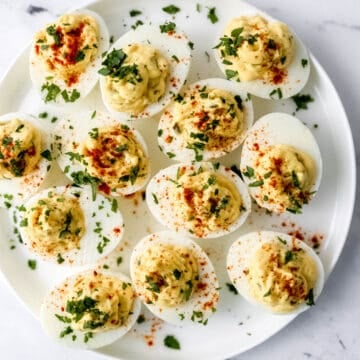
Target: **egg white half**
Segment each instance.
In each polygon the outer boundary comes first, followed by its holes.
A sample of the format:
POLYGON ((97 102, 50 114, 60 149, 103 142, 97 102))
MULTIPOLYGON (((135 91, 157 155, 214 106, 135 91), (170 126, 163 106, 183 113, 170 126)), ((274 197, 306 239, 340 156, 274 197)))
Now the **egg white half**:
MULTIPOLYGON (((54 148, 56 153, 56 158, 59 165, 69 179, 75 181, 71 174, 81 171, 86 171, 86 166, 81 159, 71 156, 71 154, 79 154, 79 149, 85 141, 92 129, 113 126, 124 126, 130 129, 133 136, 143 151, 149 163, 149 159, 147 146, 141 134, 133 128, 130 128, 129 123, 117 120, 111 115, 98 111, 92 112, 74 113, 69 115, 58 123, 53 133, 54 148)), ((131 194, 141 189, 148 181, 151 172, 149 164, 147 176, 138 179, 136 183, 122 188, 110 189, 110 193, 105 195, 119 196, 131 194)))
MULTIPOLYGON (((44 83, 54 84, 59 87, 61 91, 65 90, 70 94, 75 90, 79 92, 80 94, 78 101, 86 97, 95 86, 99 78, 98 71, 100 69, 102 60, 102 54, 108 50, 109 46, 109 33, 105 21, 95 12, 85 9, 81 9, 68 13, 73 14, 87 15, 93 17, 96 21, 99 27, 99 39, 97 55, 93 62, 90 63, 85 71, 79 75, 79 81, 69 87, 64 80, 55 78, 53 74, 45 70, 42 63, 36 54, 34 43, 31 47, 30 58, 30 76, 33 83, 34 87, 41 97, 44 102, 46 94, 42 89, 44 83)), ((71 102, 66 102, 64 98, 59 94, 54 101, 49 102, 52 104, 62 106, 71 104, 71 102)))
MULTIPOLYGON (((38 165, 34 171, 22 177, 15 177, 11 179, 0 179, 0 206, 2 207, 11 208, 12 206, 20 204, 38 191, 51 168, 52 160, 51 162, 52 154, 50 159, 45 158, 41 155, 38 165)), ((28 114, 17 112, 2 115, 0 118, 0 123, 5 123, 15 119, 23 120, 33 125, 41 135, 42 141, 41 148, 41 152, 47 150, 52 153, 51 137, 46 133, 46 127, 42 124, 40 120, 33 116, 28 114)))
POLYGON ((212 264, 205 252, 198 244, 188 238, 170 231, 164 231, 151 234, 142 239, 135 247, 132 253, 130 261, 130 271, 135 290, 149 310, 164 321, 178 325, 187 325, 193 323, 197 323, 206 324, 209 317, 215 312, 219 297, 219 283, 212 264), (149 248, 159 244, 169 244, 190 249, 198 261, 199 277, 199 282, 201 286, 196 288, 188 301, 175 307, 166 308, 157 304, 147 304, 141 284, 136 281, 135 271, 139 257, 149 248))
POLYGON ((30 251, 35 252, 38 256, 44 260, 62 265, 80 265, 91 264, 110 253, 119 243, 123 237, 124 231, 124 225, 122 215, 119 210, 117 205, 113 205, 118 200, 105 197, 97 193, 95 200, 90 187, 83 188, 68 186, 62 186, 49 188, 38 193, 27 201, 23 206, 19 207, 16 212, 17 224, 19 231, 24 243, 30 251), (67 252, 61 253, 62 262, 59 262, 59 257, 58 253, 50 254, 44 252, 40 253, 37 249, 30 246, 30 242, 27 233, 28 226, 22 226, 26 217, 26 211, 37 205, 39 200, 48 198, 48 193, 51 193, 77 199, 84 215, 85 227, 85 232, 81 239, 79 248, 73 249, 67 252))
POLYGON ((149 105, 139 114, 135 114, 115 111, 111 106, 106 97, 105 86, 106 81, 104 76, 100 76, 100 85, 103 101, 109 112, 114 114, 121 120, 137 119, 150 117, 162 111, 167 104, 178 94, 186 79, 190 68, 191 57, 190 50, 188 43, 189 41, 186 35, 176 30, 176 32, 161 33, 159 26, 151 25, 142 25, 134 29, 130 30, 115 42, 110 49, 109 53, 114 49, 123 49, 127 46, 133 44, 140 44, 149 45, 155 48, 167 59, 170 66, 170 73, 168 77, 165 93, 158 102, 149 105))
MULTIPOLYGON (((244 142, 242 150, 240 168, 243 174, 247 171, 247 166, 256 169, 256 164, 257 158, 260 152, 267 147, 273 145, 289 145, 309 155, 315 161, 316 173, 315 183, 312 190, 316 193, 320 185, 322 174, 322 159, 319 147, 314 136, 306 125, 293 116, 285 113, 270 113, 260 118, 250 130, 244 142)), ((261 191, 260 187, 249 187, 250 194, 260 206, 266 208, 271 211, 282 212, 276 203, 265 201, 260 195, 261 191)), ((244 176, 245 183, 250 184, 255 179, 244 176)))
MULTIPOLYGON (((273 84, 260 79, 246 82, 242 82, 249 93, 262 98, 276 100, 288 98, 300 92, 307 82, 310 74, 310 63, 308 51, 298 36, 290 28, 290 31, 293 36, 295 44, 295 50, 293 59, 290 65, 286 68, 287 76, 285 80, 280 84, 273 84)), ((266 13, 259 10, 250 5, 246 9, 246 4, 244 2, 244 12, 233 17, 242 16, 254 16, 259 15, 271 22, 276 22, 278 21, 266 13)), ((225 74, 226 66, 220 56, 218 49, 214 49, 214 56, 221 71, 225 74)), ((223 30, 217 37, 217 42, 223 35, 223 30)))
POLYGON ((251 211, 251 200, 246 186, 237 174, 221 165, 215 164, 208 162, 201 162, 192 164, 187 163, 181 164, 176 164, 161 170, 150 180, 146 190, 146 199, 148 207, 155 218, 162 224, 168 228, 174 230, 179 233, 193 237, 198 237, 194 234, 193 229, 188 227, 185 223, 177 218, 174 208, 180 204, 173 204, 173 199, 169 194, 177 187, 176 180, 179 168, 187 174, 191 174, 201 169, 215 172, 226 177, 235 185, 242 199, 244 208, 237 220, 228 227, 212 232, 204 226, 201 238, 216 238, 231 233, 240 227, 246 220, 251 211))
MULTIPOLYGON (((118 328, 96 333, 94 333, 88 342, 84 342, 84 338, 85 332, 78 330, 74 330, 71 334, 61 338, 59 334, 66 328, 67 324, 58 320, 55 314, 63 314, 64 301, 63 294, 65 290, 73 286, 81 275, 91 275, 94 270, 88 270, 81 273, 70 276, 51 290, 45 297, 41 306, 40 315, 41 324, 44 330, 50 338, 64 345, 78 349, 95 349, 112 343, 126 334, 135 323, 140 312, 141 308, 141 303, 139 299, 135 297, 132 313, 129 317, 125 325, 118 328), (73 340, 72 335, 77 337, 73 340)), ((104 270, 100 271, 96 270, 96 272, 111 276, 129 284, 131 282, 129 278, 121 273, 108 271, 104 270)))
MULTIPOLYGON (((239 137, 225 147, 211 150, 206 149, 197 151, 197 154, 201 156, 204 161, 221 157, 234 150, 240 146, 253 122, 253 107, 251 99, 249 99, 245 90, 242 84, 219 78, 212 78, 199 81, 184 89, 185 92, 198 91, 197 89, 207 88, 224 90, 229 92, 234 96, 239 95, 242 100, 242 106, 244 113, 244 129, 239 137)), ((175 102, 174 101, 167 107, 160 120, 158 130, 159 137, 158 138, 159 145, 162 150, 167 156, 179 161, 183 161, 183 162, 195 160, 195 155, 194 150, 187 148, 187 144, 181 136, 177 134, 173 126, 175 102)))
MULTIPOLYGON (((227 270, 231 281, 241 295, 248 301, 269 311, 272 311, 269 307, 258 301, 251 295, 250 288, 246 273, 248 272, 250 263, 257 250, 265 243, 279 242, 279 237, 290 250, 294 247, 301 249, 315 262, 318 274, 315 287, 313 291, 315 301, 321 293, 325 279, 324 269, 321 261, 313 249, 298 239, 284 233, 269 231, 258 231, 244 235, 234 242, 229 249, 227 257, 227 270)), ((304 303, 292 311, 291 313, 299 313, 308 309, 310 306, 304 303)))

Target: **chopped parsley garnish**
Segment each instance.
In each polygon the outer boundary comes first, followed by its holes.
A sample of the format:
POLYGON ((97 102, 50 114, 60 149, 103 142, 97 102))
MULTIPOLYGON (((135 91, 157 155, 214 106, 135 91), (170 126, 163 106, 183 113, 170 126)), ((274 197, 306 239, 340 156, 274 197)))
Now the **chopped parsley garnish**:
POLYGON ((263 177, 265 178, 263 179, 267 179, 272 175, 272 171, 268 171, 270 172, 265 173, 263 177))
POLYGON ((189 43, 188 41, 188 45, 191 50, 195 49, 194 48, 194 43, 190 41, 189 43))
POLYGON ((31 260, 29 259, 27 263, 29 268, 32 270, 35 270, 37 265, 37 264, 36 260, 31 260))
POLYGON ((60 321, 64 323, 70 323, 73 321, 68 317, 57 314, 55 314, 55 317, 60 321))
POLYGON ((140 314, 137 319, 137 323, 140 324, 145 322, 146 320, 144 315, 142 314, 140 314))
POLYGON ((295 254, 291 251, 290 250, 286 251, 285 255, 284 264, 286 264, 294 259, 295 254))
POLYGON ((191 321, 195 322, 195 321, 201 324, 206 325, 207 325, 207 320, 208 319, 204 320, 204 316, 203 312, 194 310, 191 317, 191 321))
POLYGON ((226 285, 229 291, 235 294, 236 296, 238 293, 238 292, 234 285, 230 283, 226 283, 226 285))
POLYGON ((120 145, 116 147, 115 147, 114 151, 115 149, 115 152, 120 153, 125 151, 128 150, 128 144, 123 144, 121 145, 120 145))
POLYGON ((291 174, 292 178, 292 182, 294 186, 295 187, 300 189, 301 188, 301 184, 297 175, 295 171, 293 170, 291 174))
POLYGON ((46 92, 45 95, 45 100, 44 98, 45 103, 47 103, 51 101, 55 101, 57 97, 60 93, 61 91, 60 87, 53 83, 52 83, 47 82, 43 84, 41 88, 41 92, 46 92))
POLYGON ((155 193, 152 193, 152 196, 155 204, 159 204, 158 198, 157 197, 155 193))
POLYGON ((302 109, 304 110, 308 109, 308 105, 310 102, 314 102, 314 98, 309 94, 297 94, 292 97, 292 99, 296 105, 296 110, 294 111, 298 111, 302 109))
POLYGON ((144 24, 143 21, 139 20, 137 20, 135 24, 130 27, 135 30, 138 26, 140 26, 144 24))
POLYGON ((115 213, 117 212, 118 208, 118 203, 116 199, 113 199, 111 205, 111 211, 115 213))
POLYGON ((84 343, 87 343, 92 337, 93 339, 93 334, 92 332, 88 332, 84 334, 84 343))
POLYGON ((127 56, 123 51, 122 49, 114 49, 109 53, 108 53, 105 59, 102 63, 105 67, 101 68, 98 72, 102 75, 105 76, 111 75, 109 76, 116 77, 117 75, 118 69, 123 63, 127 56))
POLYGON ((308 60, 306 59, 302 59, 301 62, 302 67, 305 68, 308 64, 308 60))
POLYGON ((180 62, 179 58, 175 55, 172 55, 172 60, 173 58, 175 62, 179 63, 180 62))
POLYGON ((73 217, 71 211, 68 211, 65 216, 65 220, 62 228, 59 233, 59 237, 60 239, 65 237, 66 235, 71 234, 70 227, 73 217))
POLYGON ((306 304, 310 306, 311 306, 315 305, 314 296, 313 289, 310 289, 308 295, 307 293, 306 301, 307 299, 306 304))
POLYGON ((74 102, 80 98, 80 92, 75 89, 74 89, 70 92, 69 90, 69 92, 64 89, 61 93, 61 95, 66 103, 70 103, 74 102))
POLYGON ((160 29, 161 33, 167 33, 175 31, 176 27, 176 24, 173 22, 168 22, 162 25, 160 25, 160 29))
POLYGON ((65 261, 61 254, 59 252, 57 255, 57 263, 60 264, 64 262, 65 261))
POLYGON ((101 254, 102 254, 105 247, 110 243, 110 239, 106 238, 108 237, 102 236, 102 240, 98 243, 97 247, 97 251, 101 254))
POLYGON ((182 272, 177 269, 176 268, 173 272, 173 274, 176 280, 179 280, 181 276, 182 272))
POLYGON ((81 50, 79 50, 76 55, 75 60, 76 63, 81 61, 85 59, 85 52, 81 50))
POLYGON ((20 221, 19 226, 22 227, 27 227, 28 225, 28 219, 26 218, 24 218, 20 221))
POLYGON ((130 173, 127 175, 125 175, 119 178, 119 181, 125 182, 129 182, 129 180, 131 184, 134 185, 138 177, 140 171, 140 167, 137 165, 132 167, 131 166, 130 173))
POLYGON ((64 154, 68 156, 70 161, 74 161, 75 160, 79 162, 81 162, 83 157, 80 153, 68 152, 67 152, 64 154))
POLYGON ((156 293, 160 293, 160 287, 158 283, 151 278, 153 277, 147 276, 146 277, 146 282, 148 285, 147 291, 148 290, 149 290, 156 293))
POLYGON ((171 159, 177 156, 175 155, 177 154, 175 154, 171 152, 167 152, 166 155, 171 159))
POLYGON ((272 90, 269 95, 271 99, 272 98, 273 99, 276 94, 278 98, 278 99, 282 99, 283 95, 282 96, 282 92, 280 88, 275 88, 277 89, 272 90))
POLYGON ((131 17, 135 17, 140 15, 143 13, 139 10, 133 9, 132 11, 131 9, 129 13, 131 17))
POLYGON ((109 76, 113 78, 126 79, 127 82, 134 84, 137 82, 141 82, 142 80, 141 76, 140 76, 137 64, 128 65, 124 65, 124 62, 127 56, 122 49, 114 49, 109 53, 108 53, 105 59, 102 63, 103 67, 98 71, 99 74, 105 76, 109 76))
POLYGON ((98 111, 94 110, 91 116, 91 119, 95 118, 97 112, 98 111))
POLYGON ((178 340, 172 335, 167 335, 164 339, 164 345, 169 348, 177 350, 180 350, 180 344, 178 340))
POLYGON ((258 180, 253 182, 248 185, 250 187, 259 187, 263 185, 264 183, 264 181, 262 180, 258 180))
POLYGON ((24 124, 20 124, 16 129, 15 132, 20 133, 18 132, 22 132, 21 131, 24 127, 25 125, 24 124))
POLYGON ((271 294, 271 288, 262 296, 265 297, 272 295, 271 294))
POLYGON ((219 21, 217 20, 219 20, 217 15, 216 14, 216 8, 214 7, 210 8, 208 8, 208 12, 207 17, 211 22, 213 24, 217 22, 219 21))
POLYGON ((278 236, 277 238, 282 244, 286 245, 287 243, 285 240, 278 236))
POLYGON ((243 110, 242 99, 240 96, 241 95, 235 95, 234 99, 235 99, 236 102, 238 107, 241 111, 243 110))
POLYGON ((52 161, 52 155, 50 151, 50 150, 47 149, 40 153, 41 156, 49 161, 52 161))
POLYGON ((229 80, 237 76, 238 76, 238 71, 233 70, 229 69, 226 69, 225 72, 226 78, 229 80))
POLYGON ((122 257, 118 257, 116 260, 116 263, 118 267, 121 263, 122 263, 123 259, 122 257))
POLYGON ((70 174, 73 181, 76 185, 91 185, 92 193, 92 199, 94 200, 96 199, 96 195, 98 184, 100 181, 99 179, 90 175, 86 172, 82 171, 77 171, 79 172, 74 172, 70 174))
POLYGON ((58 46, 61 45, 61 33, 57 31, 55 25, 51 25, 46 28, 46 33, 47 31, 48 35, 52 36, 55 44, 56 45, 58 46))
POLYGON ((91 138, 93 139, 97 139, 98 137, 98 128, 92 128, 94 129, 90 129, 92 130, 88 133, 91 138))
POLYGON ((2 140, 2 145, 6 146, 10 146, 8 145, 12 144, 13 140, 13 138, 9 136, 5 136, 2 140))
POLYGON ((161 9, 165 12, 172 15, 178 13, 180 11, 180 7, 179 9, 178 7, 173 5, 168 5, 170 6, 167 6, 161 9))
POLYGON ((220 216, 220 212, 226 208, 229 202, 230 198, 229 196, 224 196, 219 202, 215 202, 212 204, 211 205, 210 209, 210 213, 215 215, 215 217, 219 217, 220 216))
POLYGON ((271 49, 276 50, 277 47, 275 41, 273 39, 269 39, 267 47, 269 48, 267 49, 271 49))
POLYGON ((163 133, 163 129, 159 129, 157 133, 157 136, 160 137, 161 137, 163 133))
POLYGON ((66 337, 65 336, 70 334, 73 333, 73 329, 69 326, 65 328, 60 334, 60 338, 66 337))

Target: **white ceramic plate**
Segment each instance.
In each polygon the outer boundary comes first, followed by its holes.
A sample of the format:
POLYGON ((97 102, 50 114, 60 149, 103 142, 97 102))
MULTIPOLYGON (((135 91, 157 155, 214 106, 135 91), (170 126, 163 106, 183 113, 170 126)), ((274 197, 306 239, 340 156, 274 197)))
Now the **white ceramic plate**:
MULTIPOLYGON (((306 111, 302 110, 295 114, 310 127, 318 141, 323 158, 324 173, 319 192, 310 205, 305 208, 303 215, 268 216, 264 211, 255 209, 244 226, 233 234, 220 239, 200 240, 196 241, 208 252, 219 278, 221 289, 220 294, 221 300, 217 311, 206 326, 183 328, 164 324, 143 309, 146 321, 135 326, 125 337, 111 345, 101 349, 99 353, 123 359, 190 359, 202 357, 208 359, 223 359, 242 352, 255 346, 277 332, 292 320, 295 316, 276 316, 260 311, 229 291, 226 285, 229 281, 225 267, 226 252, 232 242, 240 235, 258 229, 301 233, 310 244, 312 238, 320 239, 321 246, 318 250, 328 276, 336 263, 346 239, 353 209, 355 189, 355 158, 352 138, 345 112, 334 87, 319 63, 311 57, 311 76, 308 84, 302 92, 311 94, 315 100, 306 111), (175 335, 181 344, 181 350, 170 350, 163 345, 164 336, 175 335)), ((173 18, 160 9, 171 3, 181 8, 174 20, 189 36, 194 45, 192 68, 188 79, 189 83, 203 78, 222 76, 212 56, 212 48, 215 44, 217 35, 228 20, 236 14, 240 15, 244 5, 240 0, 223 0, 220 7, 216 0, 178 0, 166 1, 132 0, 101 0, 88 7, 103 16, 108 25, 111 34, 116 39, 124 33, 138 20, 148 23, 162 23, 173 18), (212 25, 207 16, 210 7, 215 7, 220 21, 212 25), (142 15, 135 17, 128 16, 131 9, 142 10, 142 15), (195 7, 198 2, 202 6, 199 13, 195 7)), ((27 261, 34 258, 19 242, 13 231, 12 217, 7 215, 6 210, 0 210, 1 239, 0 244, 0 268, 19 297, 34 315, 38 316, 42 299, 49 289, 68 275, 81 269, 64 269, 38 260, 35 272, 29 269, 27 261)), ((36 115, 45 111, 49 113, 49 118, 65 115, 65 111, 42 104, 31 84, 28 67, 29 48, 27 48, 14 63, 0 85, 0 112, 21 111, 36 115)), ((110 256, 100 263, 128 274, 130 252, 138 240, 152 232, 163 229, 150 214, 141 193, 120 201, 120 209, 123 214, 126 227, 123 244, 110 256), (120 256, 123 260, 118 266, 116 261, 120 256)), ((134 125, 143 135, 148 144, 153 174, 172 163, 158 149, 156 133, 158 118, 137 121, 134 125)), ((292 100, 280 101, 261 100, 254 97, 255 120, 268 112, 277 111, 293 113, 296 107, 292 100)), ((85 100, 66 109, 66 111, 93 110, 104 110, 98 85, 85 100)), ((220 160, 223 165, 239 165, 240 149, 220 160)), ((65 184, 66 180, 55 166, 52 171, 52 184, 65 184)), ((54 125, 48 120, 44 119, 50 131, 54 125)), ((316 306, 308 311, 317 311, 316 306)), ((44 341, 50 341, 44 334, 44 341)))

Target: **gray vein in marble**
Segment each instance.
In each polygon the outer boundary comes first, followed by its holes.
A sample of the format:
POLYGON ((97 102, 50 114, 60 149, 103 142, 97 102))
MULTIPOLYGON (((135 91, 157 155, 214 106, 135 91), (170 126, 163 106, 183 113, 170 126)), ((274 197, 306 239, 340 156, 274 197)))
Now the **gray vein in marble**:
POLYGON ((337 335, 338 341, 343 350, 346 350, 346 347, 344 343, 340 337, 338 336, 340 335, 337 335))
POLYGON ((321 27, 325 27, 329 26, 334 27, 332 26, 339 27, 351 30, 360 31, 360 25, 348 24, 339 22, 332 20, 326 20, 319 26, 321 27))
POLYGON ((46 8, 38 6, 31 5, 30 4, 26 10, 26 12, 30 14, 31 15, 35 15, 39 13, 49 11, 46 8))

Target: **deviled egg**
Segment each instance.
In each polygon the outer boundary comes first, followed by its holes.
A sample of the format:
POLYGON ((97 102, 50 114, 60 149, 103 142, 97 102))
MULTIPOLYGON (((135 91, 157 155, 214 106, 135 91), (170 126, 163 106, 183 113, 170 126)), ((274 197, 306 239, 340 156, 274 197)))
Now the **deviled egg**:
POLYGON ((189 70, 191 57, 186 35, 176 31, 175 27, 168 28, 163 26, 143 25, 129 31, 113 44, 102 63, 103 67, 99 71, 101 76, 100 83, 103 101, 108 110, 122 120, 127 120, 131 118, 144 118, 152 116, 161 111, 180 90, 186 79, 189 70))
POLYGON ((211 262, 201 247, 191 240, 181 235, 168 231, 164 231, 149 235, 140 241, 133 250, 130 262, 130 270, 134 288, 136 292, 151 312, 165 321, 180 325, 192 322, 206 324, 209 318, 215 311, 219 298, 218 281, 211 262))
POLYGON ((195 160, 200 161, 220 157, 236 149, 243 141, 248 130, 253 122, 253 110, 251 101, 243 90, 241 85, 227 80, 214 78, 197 82, 184 89, 172 102, 166 109, 159 122, 158 137, 160 147, 167 156, 176 160, 185 161, 195 160))
POLYGON ((0 117, 0 206, 10 208, 14 205, 17 205, 38 191, 51 167, 52 157, 52 146, 49 137, 38 119, 28 114, 16 112, 7 114, 0 117))
POLYGON ((303 205, 308 203, 319 188, 322 174, 322 161, 320 151, 316 141, 310 130, 299 119, 284 113, 270 113, 258 120, 249 132, 242 149, 240 168, 252 196, 260 206, 277 213, 282 213, 286 211, 293 213, 301 213, 303 205))
POLYGON ((118 208, 116 199, 111 200, 100 195, 92 199, 91 189, 66 186, 46 189, 32 197, 23 205, 17 208, 16 217, 19 230, 24 243, 31 251, 38 255, 44 260, 66 265, 80 265, 93 263, 100 258, 106 256, 116 247, 123 236, 124 228, 122 216, 118 208))
POLYGON ((250 8, 244 15, 233 19, 228 23, 215 47, 215 57, 220 68, 227 78, 231 80, 244 83, 246 90, 250 93, 263 98, 272 99, 287 98, 296 94, 304 87, 309 77, 310 67, 308 52, 300 40, 287 25, 274 19, 266 14, 250 8))
POLYGON ((200 162, 193 164, 179 164, 173 165, 158 172, 150 181, 146 190, 146 198, 149 209, 158 221, 167 227, 181 233, 200 238, 213 238, 225 235, 234 231, 244 223, 251 210, 251 201, 246 186, 239 177, 231 170, 220 165, 207 162, 200 162))
POLYGON ((101 65, 101 54, 109 49, 109 34, 104 20, 97 14, 88 10, 82 9, 60 16, 57 20, 35 34, 31 48, 30 57, 30 75, 35 88, 41 95, 42 100, 46 103, 51 103, 63 105, 67 103, 72 103, 84 97, 91 91, 98 81, 98 71, 101 65))
POLYGON ((49 292, 42 303, 40 316, 42 325, 46 333, 54 340, 64 345, 79 349, 95 349, 110 344, 125 335, 135 323, 140 312, 141 304, 134 292, 129 278, 122 274, 108 271, 88 270, 69 277, 49 292))
POLYGON ((54 144, 57 151, 57 160, 62 170, 75 184, 84 185, 90 183, 96 188, 105 194, 115 196, 131 194, 141 189, 146 183, 150 175, 150 167, 146 144, 139 132, 132 128, 126 123, 117 121, 110 115, 96 111, 69 115, 59 123, 54 131, 54 144))
POLYGON ((314 305, 317 298, 320 294, 324 284, 324 270, 320 259, 310 247, 298 239, 286 234, 270 231, 260 231, 243 235, 231 245, 227 258, 227 270, 232 283, 241 295, 248 301, 275 313, 293 313, 303 311, 314 305))

